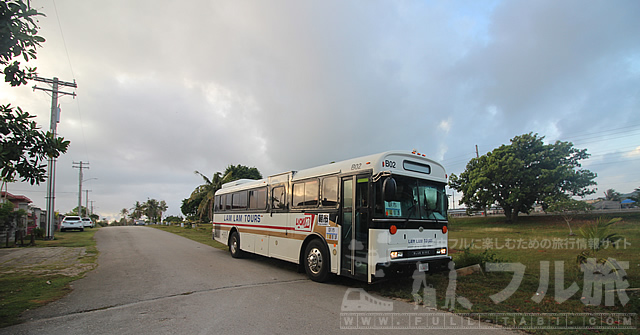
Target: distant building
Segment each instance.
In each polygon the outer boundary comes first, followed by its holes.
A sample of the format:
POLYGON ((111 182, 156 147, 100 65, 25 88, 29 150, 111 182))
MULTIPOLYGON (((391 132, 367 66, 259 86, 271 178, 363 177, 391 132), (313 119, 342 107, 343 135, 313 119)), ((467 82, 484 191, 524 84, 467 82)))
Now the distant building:
POLYGON ((621 209, 621 202, 619 201, 600 201, 593 204, 594 210, 612 210, 621 209))
POLYGON ((631 199, 626 199, 621 202, 622 209, 623 208, 632 208, 636 207, 637 204, 636 201, 635 201, 631 199))
POLYGON ((26 235, 27 231, 27 228, 30 224, 29 218, 30 208, 29 204, 33 202, 28 197, 21 195, 14 195, 8 192, 4 191, 0 191, 0 201, 3 202, 8 201, 14 205, 14 212, 21 209, 28 213, 26 217, 22 218, 22 222, 14 222, 8 225, 1 227, 0 232, 0 242, 6 241, 7 234, 10 240, 15 235, 15 231, 19 229, 23 231, 23 235, 26 235))

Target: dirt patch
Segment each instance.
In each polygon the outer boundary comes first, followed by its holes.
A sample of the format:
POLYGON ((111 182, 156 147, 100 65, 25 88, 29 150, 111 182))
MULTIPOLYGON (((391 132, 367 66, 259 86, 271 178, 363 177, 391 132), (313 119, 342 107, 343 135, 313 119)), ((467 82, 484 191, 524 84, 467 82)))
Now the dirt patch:
POLYGON ((92 255, 87 254, 86 248, 82 247, 70 248, 72 247, 46 247, 42 248, 1 249, 0 250, 0 274, 10 274, 14 273, 25 274, 50 275, 61 275, 73 277, 85 272, 91 270, 96 266, 95 262, 86 263, 82 262, 83 259, 92 255))

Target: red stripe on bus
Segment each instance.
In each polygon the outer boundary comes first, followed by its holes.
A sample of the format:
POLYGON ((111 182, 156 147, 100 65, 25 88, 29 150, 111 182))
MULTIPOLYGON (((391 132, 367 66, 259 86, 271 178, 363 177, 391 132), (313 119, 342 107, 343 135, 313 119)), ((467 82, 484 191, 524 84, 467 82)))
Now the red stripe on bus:
POLYGON ((259 228, 275 229, 286 230, 295 230, 295 227, 277 227, 273 226, 257 225, 244 224, 232 223, 213 223, 216 224, 228 226, 238 226, 242 227, 259 228))

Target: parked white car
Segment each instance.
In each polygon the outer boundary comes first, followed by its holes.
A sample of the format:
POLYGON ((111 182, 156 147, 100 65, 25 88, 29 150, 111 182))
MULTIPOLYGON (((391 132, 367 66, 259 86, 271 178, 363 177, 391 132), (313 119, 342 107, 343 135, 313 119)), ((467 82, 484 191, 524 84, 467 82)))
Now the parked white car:
POLYGON ((63 219, 63 220, 61 224, 60 231, 63 232, 66 230, 73 229, 79 229, 80 231, 84 231, 84 225, 82 219, 78 216, 68 216, 63 219))
POLYGON ((87 217, 83 217, 82 220, 84 228, 91 228, 95 227, 95 223, 93 222, 91 218, 87 217))

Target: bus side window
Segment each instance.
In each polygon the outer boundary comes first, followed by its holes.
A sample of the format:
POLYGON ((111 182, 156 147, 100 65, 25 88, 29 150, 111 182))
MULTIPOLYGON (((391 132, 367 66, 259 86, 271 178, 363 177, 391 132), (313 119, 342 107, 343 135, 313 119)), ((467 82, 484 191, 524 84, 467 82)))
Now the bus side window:
POLYGON ((319 194, 318 180, 316 179, 314 180, 310 180, 293 184, 293 197, 292 206, 297 207, 305 207, 318 206, 318 192, 319 194))
POLYGON ((220 195, 219 198, 218 209, 221 211, 225 211, 226 195, 220 195))
POLYGON ((241 192, 237 192, 233 193, 233 209, 236 210, 246 210, 247 208, 247 191, 239 191, 241 192))
POLYGON ((220 210, 220 201, 221 196, 217 195, 219 196, 215 196, 214 205, 214 212, 220 210))
POLYGON ((327 177, 323 179, 322 190, 322 207, 336 207, 338 200, 338 177, 327 177))
POLYGON ((232 194, 227 194, 226 197, 225 206, 225 210, 231 210, 232 208, 232 194))
POLYGON ((293 190, 292 203, 294 207, 299 206, 304 206, 305 198, 305 186, 304 182, 301 182, 293 184, 293 190))
POLYGON ((261 189, 250 190, 249 193, 249 208, 251 209, 255 209, 264 210, 266 207, 266 188, 259 188, 261 189))
POLYGON ((267 189, 265 188, 261 188, 256 191, 257 193, 257 209, 262 209, 262 210, 266 209, 267 205, 267 189))
POLYGON ((282 210, 286 209, 286 203, 285 190, 284 186, 277 186, 279 187, 274 187, 272 190, 271 199, 272 209, 278 210, 282 210))

